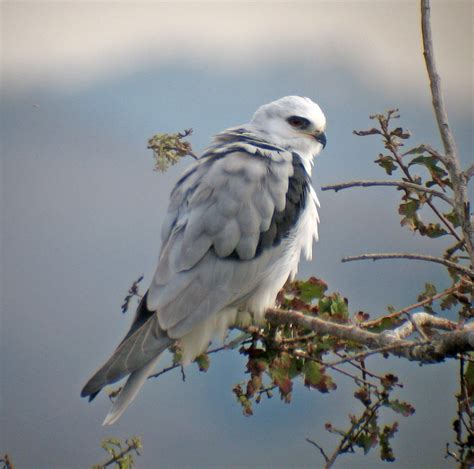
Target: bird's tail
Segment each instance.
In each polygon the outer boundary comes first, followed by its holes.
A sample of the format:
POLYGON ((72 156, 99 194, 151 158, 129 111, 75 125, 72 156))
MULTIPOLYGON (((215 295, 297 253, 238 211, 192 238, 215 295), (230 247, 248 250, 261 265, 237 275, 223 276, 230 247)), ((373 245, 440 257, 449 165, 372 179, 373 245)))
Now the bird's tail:
POLYGON ((109 412, 105 418, 102 425, 104 426, 111 425, 117 421, 135 398, 141 388, 156 365, 161 355, 160 353, 158 356, 153 359, 143 367, 131 373, 109 412))

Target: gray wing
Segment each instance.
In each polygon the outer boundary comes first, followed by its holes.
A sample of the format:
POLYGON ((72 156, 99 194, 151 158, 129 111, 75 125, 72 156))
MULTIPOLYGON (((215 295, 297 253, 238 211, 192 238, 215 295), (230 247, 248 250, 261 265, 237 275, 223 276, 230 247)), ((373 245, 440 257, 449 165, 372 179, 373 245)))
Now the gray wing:
POLYGON ((180 338, 190 331, 196 324, 226 307, 237 303, 251 293, 268 270, 274 256, 270 248, 279 234, 274 214, 284 214, 288 203, 289 181, 294 172, 293 155, 287 152, 274 152, 273 158, 241 151, 235 151, 222 155, 212 155, 197 162, 181 179, 173 191, 167 216, 162 233, 163 245, 158 266, 148 293, 147 308, 156 311, 160 327, 172 338, 180 338))

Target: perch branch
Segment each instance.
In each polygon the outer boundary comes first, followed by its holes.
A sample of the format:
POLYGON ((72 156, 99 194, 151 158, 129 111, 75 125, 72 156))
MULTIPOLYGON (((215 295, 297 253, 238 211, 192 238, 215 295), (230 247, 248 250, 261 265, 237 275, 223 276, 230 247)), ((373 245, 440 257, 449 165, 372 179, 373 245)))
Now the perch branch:
POLYGON ((386 347, 391 347, 390 351, 393 355, 404 357, 410 360, 425 362, 439 362, 448 357, 455 357, 460 352, 474 351, 474 327, 468 326, 461 330, 445 333, 432 338, 429 342, 416 342, 404 340, 397 337, 397 332, 387 331, 380 333, 370 332, 354 325, 347 325, 328 321, 296 311, 291 310, 269 309, 266 313, 266 318, 270 323, 278 325, 285 324, 295 324, 315 332, 319 335, 329 335, 344 340, 354 341, 371 349, 380 349, 386 347))
POLYGON ((403 324, 390 332, 400 339, 405 339, 415 332, 423 331, 428 328, 433 328, 448 331, 454 331, 458 329, 458 324, 447 319, 433 316, 424 312, 417 312, 410 317, 410 321, 407 321, 403 324))

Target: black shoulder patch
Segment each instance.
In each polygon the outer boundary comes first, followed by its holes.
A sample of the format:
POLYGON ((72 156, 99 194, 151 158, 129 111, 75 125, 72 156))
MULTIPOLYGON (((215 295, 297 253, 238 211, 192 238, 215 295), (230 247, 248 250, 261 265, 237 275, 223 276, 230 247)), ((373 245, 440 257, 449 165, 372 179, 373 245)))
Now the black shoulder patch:
POLYGON ((269 229, 265 232, 261 233, 256 252, 257 257, 261 252, 267 248, 279 245, 288 235, 297 222, 301 213, 305 207, 307 195, 309 191, 310 179, 303 165, 301 158, 297 153, 292 153, 293 158, 292 162, 294 170, 293 174, 289 179, 289 183, 288 190, 286 194, 286 201, 285 208, 281 211, 275 211, 273 215, 269 229))

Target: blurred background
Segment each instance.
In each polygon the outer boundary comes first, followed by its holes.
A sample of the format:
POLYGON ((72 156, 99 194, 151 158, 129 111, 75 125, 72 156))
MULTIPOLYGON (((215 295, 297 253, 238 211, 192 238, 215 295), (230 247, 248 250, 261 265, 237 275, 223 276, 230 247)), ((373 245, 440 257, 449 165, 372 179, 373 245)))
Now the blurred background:
MULTIPOLYGON (((322 185, 357 179, 386 178, 383 170, 372 163, 384 149, 377 139, 355 137, 351 130, 371 127, 368 115, 399 107, 402 125, 413 131, 412 144, 429 143, 440 149, 421 48, 419 2, 398 1, 190 3, 44 3, 5 2, 1 4, 1 268, 1 399, 0 452, 8 452, 18 468, 83 468, 107 459, 99 443, 104 437, 142 435, 144 449, 136 467, 312 467, 322 465, 321 454, 304 440, 307 436, 330 450, 338 441, 324 430, 325 422, 347 427, 347 414, 359 412, 351 383, 336 375, 338 390, 328 395, 308 391, 301 382, 295 386, 292 405, 284 405, 277 396, 254 407, 255 416, 244 418, 231 387, 246 378, 243 358, 233 351, 213 356, 206 375, 189 366, 184 384, 178 369, 147 383, 133 404, 115 427, 100 427, 110 404, 104 392, 91 405, 78 396, 85 381, 112 351, 127 329, 133 314, 121 315, 120 305, 132 281, 143 273, 148 283, 158 258, 160 226, 172 186, 189 161, 183 161, 164 175, 152 171, 153 160, 146 141, 155 133, 193 128, 192 145, 199 152, 217 131, 248 121, 259 105, 289 94, 308 96, 320 104, 327 117, 328 146, 316 161, 312 179, 322 204, 320 234, 312 263, 302 262, 299 277, 318 275, 348 298, 352 313, 361 309, 377 317, 390 304, 398 308, 413 303, 427 280, 442 288, 449 283, 441 267, 407 260, 341 264, 342 256, 368 252, 407 251, 437 254, 445 240, 427 241, 400 227, 397 211, 398 192, 390 188, 352 189, 337 193, 320 191, 322 185)), ((446 442, 452 440, 457 370, 454 362, 432 367, 374 358, 368 364, 398 374, 405 386, 396 396, 413 404, 417 413, 408 419, 387 412, 386 421, 400 420, 400 429, 393 442, 397 460, 391 467, 450 467, 444 456, 446 442)), ((432 22, 437 59, 450 117, 464 165, 472 161, 472 1, 433 1, 432 22)), ((380 464, 377 453, 367 456, 341 456, 336 467, 374 467, 380 464)))

